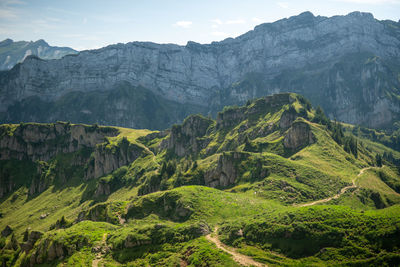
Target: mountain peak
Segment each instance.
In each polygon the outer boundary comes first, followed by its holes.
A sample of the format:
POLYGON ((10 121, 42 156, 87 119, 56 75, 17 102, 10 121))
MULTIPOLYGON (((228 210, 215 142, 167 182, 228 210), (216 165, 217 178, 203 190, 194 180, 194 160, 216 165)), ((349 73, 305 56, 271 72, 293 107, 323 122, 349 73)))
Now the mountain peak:
POLYGON ((8 38, 0 42, 0 47, 9 45, 13 43, 13 40, 8 38))
POLYGON ((346 16, 355 17, 359 17, 370 18, 374 19, 374 17, 372 13, 366 12, 355 11, 350 13, 346 16))
POLYGON ((34 43, 38 45, 46 46, 50 46, 49 45, 45 40, 41 39, 38 40, 34 42, 34 43))

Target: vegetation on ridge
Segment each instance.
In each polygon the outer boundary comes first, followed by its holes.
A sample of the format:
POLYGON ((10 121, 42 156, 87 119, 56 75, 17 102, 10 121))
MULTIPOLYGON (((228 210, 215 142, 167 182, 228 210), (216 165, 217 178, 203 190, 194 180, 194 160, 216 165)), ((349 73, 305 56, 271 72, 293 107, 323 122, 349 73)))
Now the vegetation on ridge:
POLYGON ((198 115, 189 116, 183 123, 163 132, 112 127, 77 125, 67 123, 4 125, 0 126, 0 182, 2 186, 0 206, 0 231, 10 224, 12 233, 0 238, 0 260, 9 265, 26 266, 37 264, 60 265, 88 265, 100 262, 108 266, 130 265, 135 266, 185 265, 198 266, 234 266, 239 264, 229 255, 218 248, 205 237, 219 225, 218 237, 223 243, 236 248, 237 252, 269 265, 331 265, 396 264, 400 262, 398 237, 400 226, 400 177, 394 160, 389 160, 382 155, 391 152, 393 158, 400 158, 400 153, 361 136, 354 135, 347 125, 329 121, 320 108, 313 109, 310 103, 301 96, 289 93, 275 95, 249 101, 245 106, 225 108, 215 120, 198 115), (324 204, 315 204, 319 200, 325 200, 324 204))

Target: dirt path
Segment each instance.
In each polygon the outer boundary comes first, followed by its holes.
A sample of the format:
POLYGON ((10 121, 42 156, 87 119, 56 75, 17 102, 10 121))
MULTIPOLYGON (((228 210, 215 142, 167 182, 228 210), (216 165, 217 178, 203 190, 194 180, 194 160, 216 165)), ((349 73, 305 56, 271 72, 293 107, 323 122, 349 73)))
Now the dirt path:
POLYGON ((212 236, 211 233, 206 236, 206 239, 214 243, 217 247, 218 248, 233 256, 233 259, 238 263, 245 266, 254 266, 258 267, 267 266, 263 264, 255 261, 251 258, 245 255, 238 253, 235 249, 224 244, 218 239, 217 230, 218 232, 218 227, 216 227, 213 233, 215 233, 215 236, 212 236))
POLYGON ((339 193, 331 197, 319 200, 313 202, 296 205, 298 207, 303 207, 310 206, 318 204, 327 202, 333 199, 337 199, 338 198, 348 190, 353 188, 357 188, 356 181, 358 177, 362 175, 365 171, 375 167, 367 167, 362 169, 361 169, 359 173, 352 181, 352 185, 342 188, 339 193))
MULTIPOLYGON (((92 262, 92 267, 98 267, 100 262, 105 254, 107 253, 107 249, 108 249, 106 242, 107 237, 107 233, 104 233, 102 238, 101 245, 102 246, 97 247, 97 252, 95 256, 95 260, 94 258, 92 262)), ((100 266, 104 266, 102 263, 100 266)))

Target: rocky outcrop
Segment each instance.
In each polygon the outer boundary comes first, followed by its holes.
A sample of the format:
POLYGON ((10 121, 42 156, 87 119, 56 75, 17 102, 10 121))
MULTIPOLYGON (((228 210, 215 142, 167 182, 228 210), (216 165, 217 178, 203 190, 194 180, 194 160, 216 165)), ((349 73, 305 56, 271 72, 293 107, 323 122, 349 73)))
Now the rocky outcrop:
MULTIPOLYGON (((15 125, 0 125, 0 132, 0 174, 0 198, 25 184, 29 188, 29 196, 43 192, 56 180, 61 183, 66 183, 72 174, 83 173, 81 179, 89 179, 96 178, 106 175, 123 166, 128 165, 144 153, 143 146, 131 143, 125 137, 111 144, 107 137, 116 136, 119 132, 118 128, 80 125, 59 122, 52 124, 41 124, 31 123, 15 125), (18 164, 27 169, 28 174, 22 178, 14 165, 7 164, 7 160, 19 160, 18 164), (60 154, 70 154, 55 162, 50 161, 60 154), (56 165, 49 173, 49 168, 55 164, 56 165)), ((111 194, 108 184, 102 184, 96 191, 96 196, 111 194)))
POLYGON ((45 238, 40 241, 36 247, 35 245, 35 250, 31 253, 25 261, 25 264, 22 264, 22 266, 34 266, 38 264, 50 263, 57 259, 62 259, 68 256, 70 256, 76 251, 82 248, 90 242, 87 239, 83 238, 71 243, 62 243, 57 240, 53 240, 49 238, 45 238))
POLYGON ((126 218, 129 219, 133 218, 138 219, 143 218, 153 213, 161 217, 168 218, 174 221, 184 221, 188 220, 193 212, 193 210, 189 203, 186 203, 184 197, 178 193, 174 192, 165 192, 155 198, 145 196, 137 200, 132 201, 127 208, 127 213, 126 218))
POLYGON ((57 47, 51 46, 43 40, 39 40, 34 42, 21 41, 15 42, 10 39, 6 39, 0 42, 0 70, 6 70, 10 69, 16 65, 16 64, 24 61, 26 57, 31 56, 36 56, 42 59, 57 59, 61 58, 66 55, 71 54, 75 54, 79 52, 67 47, 57 47))
POLYGON ((213 120, 204 117, 199 115, 194 115, 189 117, 180 125, 174 125, 171 130, 169 138, 165 139, 160 145, 160 149, 168 149, 173 151, 176 155, 181 156, 185 156, 191 154, 195 154, 199 152, 209 144, 210 140, 202 138, 213 123, 213 120))
MULTIPOLYGON (((87 165, 85 176, 86 179, 95 178, 100 177, 111 172, 136 160, 144 151, 143 147, 130 143, 127 139, 123 138, 118 145, 111 145, 107 143, 102 144, 97 146, 92 156, 87 165)), ((106 190, 105 187, 102 191, 106 190)))
POLYGON ((204 177, 205 185, 210 187, 214 187, 220 188, 227 187, 234 184, 236 180, 239 173, 237 169, 237 163, 247 158, 247 154, 239 152, 232 152, 228 153, 224 153, 219 156, 217 164, 215 167, 205 172, 204 177))
POLYGON ((101 221, 115 224, 119 224, 119 220, 117 215, 113 214, 112 209, 109 203, 99 203, 90 208, 90 209, 80 212, 77 219, 77 222, 84 221, 82 220, 101 221))
POLYGON ((1 236, 3 237, 7 237, 13 233, 13 229, 8 225, 1 231, 1 236))
POLYGON ((80 125, 72 125, 68 123, 59 122, 52 124, 39 124, 31 123, 15 125, 16 126, 4 125, 0 126, 0 160, 16 159, 21 160, 29 160, 34 161, 38 160, 47 161, 55 156, 59 153, 71 153, 86 147, 94 147, 100 143, 105 142, 107 136, 114 136, 118 134, 118 130, 110 127, 104 127, 80 125))
POLYGON ((138 238, 137 235, 128 235, 125 240, 124 243, 124 247, 127 248, 131 248, 140 246, 144 245, 148 245, 152 244, 152 240, 148 237, 144 236, 142 238, 138 238))
POLYGON ((284 147, 288 149, 297 150, 315 142, 315 138, 312 132, 309 124, 303 121, 295 121, 290 128, 285 136, 283 143, 284 143, 284 147))
MULTIPOLYGON (((97 118, 103 124, 114 124, 143 127, 144 120, 136 116, 126 116, 136 114, 130 106, 130 101, 126 101, 129 90, 112 94, 106 93, 114 90, 122 83, 130 84, 131 88, 140 86, 157 97, 151 98, 142 97, 145 93, 136 94, 137 106, 152 104, 154 108, 161 99, 189 105, 187 111, 196 106, 204 113, 214 112, 224 105, 242 103, 247 99, 279 92, 290 91, 303 94, 315 104, 321 105, 331 117, 353 123, 361 123, 371 126, 386 126, 399 115, 399 104, 393 95, 400 86, 397 77, 400 53, 399 23, 392 21, 377 21, 371 14, 354 12, 344 16, 322 17, 306 12, 294 17, 260 25, 239 37, 204 45, 190 42, 185 46, 137 42, 113 45, 97 50, 83 51, 76 55, 70 55, 58 60, 46 61, 31 57, 10 71, 0 74, 0 122, 39 119, 34 113, 43 112, 43 118, 55 119, 49 111, 34 109, 40 102, 42 107, 50 105, 52 111, 57 110, 59 116, 64 115, 52 103, 56 103, 73 112, 82 99, 87 99, 88 103, 95 105, 97 101, 90 101, 90 96, 101 99, 102 107, 112 103, 113 109, 90 116, 96 111, 84 106, 79 106, 79 114, 72 118, 83 121, 97 118), (68 96, 75 93, 79 94, 73 101, 68 96)), ((155 114, 153 121, 179 112, 169 104, 169 108, 155 114)), ((173 119, 183 119, 180 115, 173 115, 173 119)))
POLYGON ((32 249, 38 239, 39 240, 43 235, 43 233, 38 231, 32 231, 28 234, 27 239, 24 243, 21 243, 20 245, 22 250, 26 252, 24 253, 27 253, 32 249))

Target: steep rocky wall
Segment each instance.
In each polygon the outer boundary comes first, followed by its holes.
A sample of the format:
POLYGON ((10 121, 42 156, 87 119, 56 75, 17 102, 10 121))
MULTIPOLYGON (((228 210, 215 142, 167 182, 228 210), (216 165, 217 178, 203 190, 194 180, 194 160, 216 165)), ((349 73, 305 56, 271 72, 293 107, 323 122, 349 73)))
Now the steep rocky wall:
POLYGON ((139 156, 143 153, 144 149, 138 145, 129 143, 130 142, 124 139, 118 146, 110 146, 106 143, 97 146, 92 156, 87 165, 87 168, 85 174, 85 179, 97 178, 109 173, 121 167, 129 164, 136 160, 139 156))
MULTIPOLYGON (((81 52, 77 55, 67 56, 59 60, 44 61, 32 57, 8 72, 0 74, 0 119, 5 121, 10 117, 10 107, 28 98, 35 102, 35 96, 43 101, 55 101, 66 94, 78 91, 84 93, 114 90, 116 85, 124 81, 134 86, 142 86, 160 97, 180 103, 186 103, 206 107, 204 112, 217 110, 226 103, 241 103, 247 99, 283 91, 292 91, 304 94, 314 102, 330 110, 329 115, 345 121, 355 123, 364 123, 372 126, 387 125, 400 109, 398 103, 388 98, 384 91, 387 86, 393 84, 398 88, 397 74, 390 75, 392 68, 385 69, 384 65, 398 62, 400 55, 400 44, 399 23, 393 22, 378 21, 369 13, 353 12, 346 16, 322 17, 306 12, 297 16, 275 22, 259 25, 253 30, 234 39, 230 38, 223 41, 204 45, 190 42, 185 46, 137 42, 113 45, 101 49, 81 52), (359 65, 349 71, 341 71, 336 64, 348 61, 350 53, 360 56, 365 54, 369 56, 360 61, 359 65), (253 90, 232 86, 248 78, 249 74, 258 74, 261 81, 253 90), (372 69, 364 66, 365 61, 376 56, 383 62, 380 68, 372 69), (359 75, 364 77, 365 83, 354 84, 351 77, 359 75), (368 76, 375 77, 382 72, 389 75, 385 78, 369 81, 368 76), (363 110, 365 106, 374 117, 370 121, 363 110), (360 96, 351 93, 365 90, 360 101, 360 96), (351 72, 348 78, 342 74, 351 72)), ((135 125, 122 115, 125 119, 120 121, 119 125, 135 125)), ((126 103, 121 110, 128 110, 126 103)), ((130 120, 141 121, 136 117, 130 120)))
MULTIPOLYGON (((118 142, 110 144, 106 137, 118 135, 118 128, 80 125, 74 125, 59 122, 54 124, 38 124, 34 123, 15 125, 0 125, 0 198, 24 185, 29 188, 28 195, 34 195, 42 192, 55 182, 66 183, 73 177, 83 179, 81 180, 96 178, 106 175, 123 166, 128 165, 142 155, 144 148, 136 144, 130 143, 126 138, 122 138, 118 142), (59 154, 61 160, 50 161, 59 154), (24 173, 19 172, 17 168, 24 168, 24 173)), ((108 194, 106 188, 98 188, 98 195, 108 194)))
POLYGON ((180 125, 174 125, 171 130, 170 137, 164 140, 160 145, 160 149, 169 149, 173 151, 176 155, 181 156, 198 153, 202 149, 207 146, 210 140, 202 138, 206 134, 208 129, 215 122, 212 120, 198 115, 194 115, 189 117, 180 125))
POLYGON ((239 152, 233 152, 225 155, 225 153, 219 156, 217 164, 215 167, 210 169, 205 172, 204 177, 205 185, 211 187, 227 187, 234 184, 239 174, 236 164, 241 161, 247 158, 247 154, 239 152))
POLYGON ((285 148, 296 150, 303 147, 313 143, 316 141, 309 124, 305 122, 301 121, 295 121, 291 126, 288 131, 284 138, 284 141, 283 141, 285 148))
POLYGON ((11 128, 15 127, 15 129, 10 129, 10 126, 6 125, 0 126, 0 160, 16 159, 21 160, 29 160, 33 161, 40 160, 47 161, 59 153, 69 153, 77 151, 82 148, 87 147, 95 147, 96 144, 104 142, 106 136, 113 136, 118 134, 118 130, 114 128, 79 125, 73 125, 66 123, 42 124, 35 124, 30 123, 26 124, 21 124, 17 126, 11 126, 11 128))

